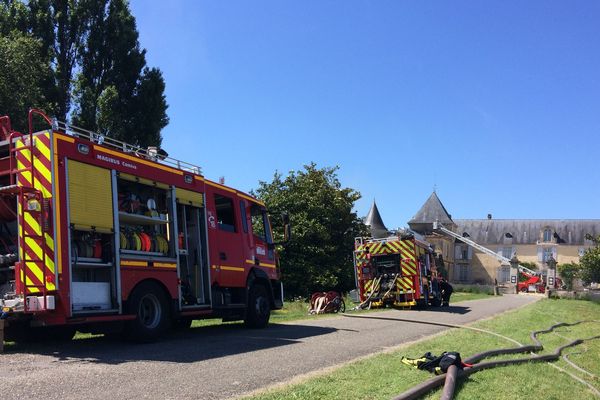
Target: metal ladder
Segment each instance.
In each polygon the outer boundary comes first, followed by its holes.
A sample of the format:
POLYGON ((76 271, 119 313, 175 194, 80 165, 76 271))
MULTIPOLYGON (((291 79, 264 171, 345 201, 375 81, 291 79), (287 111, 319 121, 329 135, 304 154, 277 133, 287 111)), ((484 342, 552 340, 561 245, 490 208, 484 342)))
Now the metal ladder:
POLYGON ((5 196, 16 197, 18 204, 18 226, 22 232, 21 236, 22 240, 20 252, 22 256, 15 266, 15 279, 22 282, 22 287, 24 298, 24 311, 43 311, 48 309, 47 298, 47 282, 49 277, 46 270, 45 232, 48 228, 45 215, 48 209, 48 205, 41 191, 35 188, 35 181, 34 154, 36 150, 35 139, 33 132, 33 116, 37 114, 41 116, 52 126, 51 120, 39 110, 31 109, 28 116, 29 128, 29 135, 22 135, 15 131, 10 130, 10 121, 2 120, 2 132, 6 136, 7 132, 11 132, 8 136, 10 165, 10 185, 0 188, 0 195, 5 196), (28 274, 32 263, 42 272, 41 283, 28 283, 28 274), (29 165, 23 168, 18 168, 17 157, 25 151, 29 150, 29 165), (27 233, 25 229, 28 215, 39 225, 39 232, 27 233), (37 307, 32 307, 26 299, 30 293, 42 296, 43 301, 37 307), (41 249, 41 257, 32 252, 25 251, 26 243, 32 241, 41 249), (20 185, 17 180, 19 175, 29 171, 30 182, 22 180, 20 185), (23 142, 23 146, 17 148, 16 143, 18 136, 23 142))
MULTIPOLYGON (((438 220, 433 223, 433 229, 444 233, 454 238, 459 240, 472 247, 484 253, 492 256, 502 262, 509 264, 511 263, 511 260, 479 244, 474 241, 464 237, 444 227, 438 220)), ((539 275, 540 273, 525 267, 519 264, 518 266, 519 270, 528 272, 533 275, 539 275)))

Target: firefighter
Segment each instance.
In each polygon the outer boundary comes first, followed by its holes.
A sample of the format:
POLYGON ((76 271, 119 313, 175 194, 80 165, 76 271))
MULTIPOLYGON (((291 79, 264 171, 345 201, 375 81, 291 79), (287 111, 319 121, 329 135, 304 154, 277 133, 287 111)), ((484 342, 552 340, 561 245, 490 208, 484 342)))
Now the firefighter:
POLYGON ((451 284, 444 278, 442 278, 440 282, 439 287, 441 293, 442 301, 442 306, 449 306, 449 303, 450 297, 453 291, 453 288, 451 284))

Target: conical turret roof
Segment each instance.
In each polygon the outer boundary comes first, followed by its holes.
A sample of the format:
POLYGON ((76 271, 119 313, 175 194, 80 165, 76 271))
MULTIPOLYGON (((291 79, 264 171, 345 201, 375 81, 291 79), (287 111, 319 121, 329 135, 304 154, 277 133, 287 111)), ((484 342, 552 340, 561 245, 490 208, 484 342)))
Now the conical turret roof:
POLYGON ((433 222, 437 221, 446 226, 450 227, 455 225, 451 218, 451 217, 440 200, 435 191, 434 191, 421 208, 408 223, 409 227, 416 232, 423 234, 427 234, 431 232, 433 224, 433 222))
POLYGON ((371 232, 371 236, 374 238, 383 238, 388 236, 388 231, 383 222, 380 214, 376 205, 375 200, 372 206, 364 220, 364 222, 369 228, 371 232))

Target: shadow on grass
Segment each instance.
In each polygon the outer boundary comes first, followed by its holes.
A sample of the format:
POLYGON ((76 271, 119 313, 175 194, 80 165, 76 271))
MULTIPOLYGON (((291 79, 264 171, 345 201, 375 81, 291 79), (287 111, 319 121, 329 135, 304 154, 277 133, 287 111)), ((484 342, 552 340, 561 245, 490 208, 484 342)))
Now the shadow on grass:
POLYGON ((328 334, 336 331, 336 329, 292 324, 272 324, 267 329, 253 330, 244 328, 242 324, 227 324, 223 325, 192 328, 186 331, 174 332, 156 343, 144 344, 135 344, 99 336, 65 342, 17 343, 5 348, 5 353, 25 353, 46 355, 55 357, 57 361, 109 364, 117 364, 134 361, 164 361, 182 363, 188 363, 224 357, 235 354, 246 353, 294 344, 305 338, 328 334))

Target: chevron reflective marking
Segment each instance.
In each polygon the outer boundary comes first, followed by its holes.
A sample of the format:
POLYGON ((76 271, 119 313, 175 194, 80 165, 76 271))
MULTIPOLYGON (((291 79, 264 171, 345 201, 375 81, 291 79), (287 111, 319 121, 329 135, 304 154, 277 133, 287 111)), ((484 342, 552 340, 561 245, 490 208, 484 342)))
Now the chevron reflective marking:
POLYGON ((415 254, 414 243, 411 241, 405 240, 407 241, 401 241, 402 253, 401 251, 402 257, 402 275, 415 275, 417 270, 417 266, 415 254))
POLYGON ((379 290, 379 284, 374 285, 374 280, 369 280, 363 283, 365 284, 363 285, 365 293, 379 290))
POLYGON ((405 275, 415 275, 416 273, 416 268, 410 263, 404 263, 402 266, 402 274, 405 275))
MULTIPOLYGON (((26 276, 21 273, 20 280, 25 283, 28 293, 37 293, 40 289, 30 286, 44 284, 48 291, 56 290, 54 257, 55 249, 53 234, 49 232, 44 232, 37 219, 29 212, 22 211, 22 206, 18 203, 18 214, 24 216, 21 220, 23 226, 19 226, 19 241, 21 245, 20 253, 21 259, 25 264, 26 276), (29 235, 42 236, 41 246, 39 241, 29 235), (36 260, 45 260, 43 267, 36 260), (47 282, 43 282, 45 274, 47 282)), ((52 184, 50 132, 34 136, 33 169, 31 162, 31 153, 28 142, 29 136, 24 136, 16 141, 15 146, 18 150, 16 154, 17 167, 20 171, 17 175, 17 186, 30 187, 32 186, 42 194, 43 199, 47 199, 51 205, 52 193, 52 184)), ((48 215, 48 223, 51 223, 52 216, 48 215)))
POLYGON ((396 287, 401 291, 408 290, 412 290, 412 278, 408 277, 402 277, 397 279, 396 283, 396 287))
POLYGON ((388 241, 387 243, 389 247, 393 248, 395 251, 396 252, 400 252, 401 250, 401 246, 400 241, 388 241))

